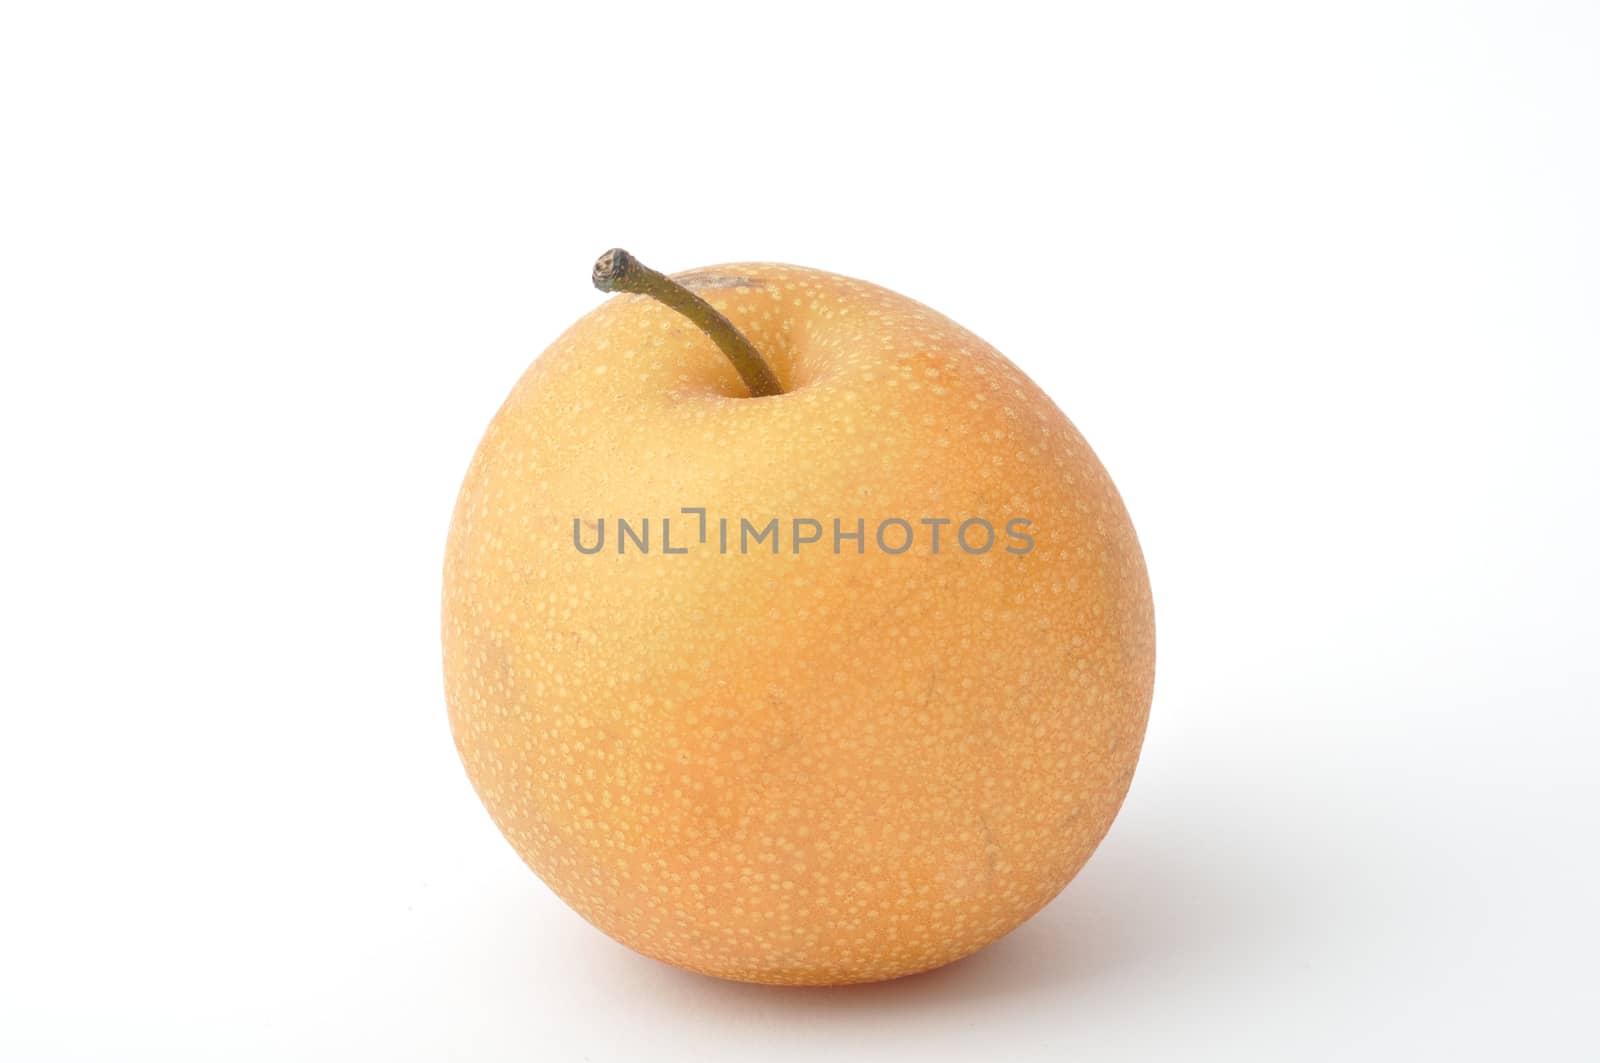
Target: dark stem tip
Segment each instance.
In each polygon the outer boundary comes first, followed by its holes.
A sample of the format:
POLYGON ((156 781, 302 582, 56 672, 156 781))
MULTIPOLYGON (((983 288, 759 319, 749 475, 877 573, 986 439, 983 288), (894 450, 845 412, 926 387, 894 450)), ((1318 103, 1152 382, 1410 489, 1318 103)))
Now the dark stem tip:
POLYGON ((595 262, 592 273, 593 286, 602 291, 609 292, 618 290, 621 283, 634 269, 636 261, 625 249, 614 248, 601 255, 595 262))

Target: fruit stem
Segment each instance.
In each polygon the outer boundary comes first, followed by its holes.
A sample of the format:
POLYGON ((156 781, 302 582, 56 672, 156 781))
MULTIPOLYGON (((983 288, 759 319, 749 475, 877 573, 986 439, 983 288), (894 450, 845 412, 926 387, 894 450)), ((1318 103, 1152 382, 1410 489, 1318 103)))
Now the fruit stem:
POLYGON ((648 295, 684 315, 714 341, 738 372, 752 397, 761 397, 782 394, 782 388, 776 376, 757 350, 732 322, 708 302, 680 283, 641 263, 624 249, 616 248, 605 253, 595 263, 592 276, 595 287, 604 292, 617 291, 648 295))

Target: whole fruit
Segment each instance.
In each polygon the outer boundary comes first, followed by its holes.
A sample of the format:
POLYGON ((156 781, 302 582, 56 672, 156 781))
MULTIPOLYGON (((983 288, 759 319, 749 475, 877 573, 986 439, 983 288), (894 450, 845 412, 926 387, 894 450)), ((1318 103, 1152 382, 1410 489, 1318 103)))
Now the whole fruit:
MULTIPOLYGON (((1121 498, 1087 443, 1040 389, 989 345, 938 313, 879 286, 813 269, 749 262, 696 271, 615 297, 577 322, 531 365, 490 425, 465 478, 448 538, 443 601, 444 662, 451 728, 473 786, 516 851, 558 895, 597 927, 644 955, 719 977, 769 983, 827 984, 889 979, 962 958, 1015 928, 1064 888, 1104 836, 1128 789, 1145 730, 1154 674, 1154 617, 1143 558, 1121 498)), ((633 260, 608 256, 596 270, 620 277, 633 260)))

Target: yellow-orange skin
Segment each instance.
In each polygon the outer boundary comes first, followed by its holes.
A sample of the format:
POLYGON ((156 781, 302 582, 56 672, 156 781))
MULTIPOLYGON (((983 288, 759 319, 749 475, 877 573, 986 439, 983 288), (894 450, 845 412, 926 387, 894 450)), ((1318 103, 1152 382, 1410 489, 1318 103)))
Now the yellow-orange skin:
POLYGON ((644 955, 717 977, 767 983, 834 984, 886 979, 934 968, 970 954, 1016 927, 1063 889, 1104 836, 1128 789, 1145 729, 1155 666, 1152 604, 1141 551, 1119 495, 1088 445, 1050 400, 995 349, 936 312, 883 288, 825 272, 770 264, 735 264, 679 275, 740 327, 776 368, 787 393, 751 400, 716 347, 682 317, 644 296, 617 295, 576 323, 530 366, 488 429, 465 478, 447 544, 443 618, 445 674, 452 732, 472 783, 505 836, 548 886, 594 925, 644 955), (983 556, 962 552, 947 525, 935 556, 920 518, 975 516, 996 525, 997 545, 983 556), (782 517, 782 552, 737 553, 739 517, 759 523, 782 517), (896 515, 917 526, 917 546, 899 557, 877 550, 872 529, 896 515), (615 518, 651 519, 651 553, 616 553, 615 518), (867 553, 833 552, 831 519, 867 520, 867 553), (573 545, 573 518, 607 522, 606 550, 587 557, 573 545), (788 521, 813 516, 828 528, 822 542, 791 552, 788 521), (1032 552, 1006 553, 1005 521, 1031 519, 1032 552), (679 510, 703 505, 713 523, 708 545, 697 545, 697 518, 679 510), (660 553, 661 517, 673 517, 673 547, 692 546, 684 556, 660 553), (717 551, 718 516, 734 521, 731 553, 717 551))

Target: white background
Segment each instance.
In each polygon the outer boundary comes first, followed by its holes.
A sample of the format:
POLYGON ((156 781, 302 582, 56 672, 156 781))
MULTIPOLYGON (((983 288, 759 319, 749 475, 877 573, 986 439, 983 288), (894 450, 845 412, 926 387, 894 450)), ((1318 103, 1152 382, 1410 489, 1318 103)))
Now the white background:
POLYGON ((1600 470, 1600 8, 1580 3, 1390 4, 914 5, 6 4, 0 29, 0 1057, 9 1060, 1267 1059, 1594 1059, 1600 672, 1595 614, 1600 470), (591 259, 615 243, 668 270, 750 258, 797 262, 872 279, 935 306, 997 345, 1044 386, 1094 444, 1121 487, 1145 544, 1157 602, 1161 665, 1146 753, 1124 812, 1087 870, 1043 915, 978 957, 917 979, 848 990, 783 990, 714 982, 640 959, 583 924, 524 869, 477 804, 451 748, 442 698, 436 617, 444 537, 457 486, 482 429, 529 359, 601 297, 587 286, 591 259))

